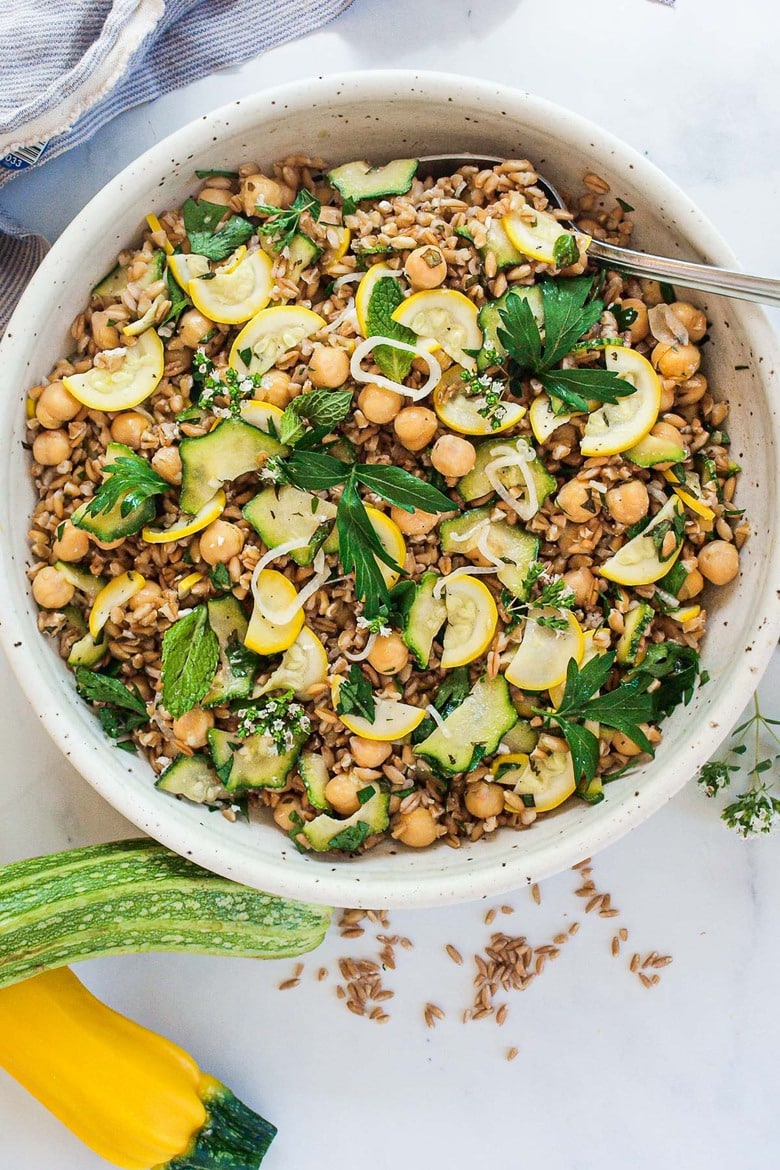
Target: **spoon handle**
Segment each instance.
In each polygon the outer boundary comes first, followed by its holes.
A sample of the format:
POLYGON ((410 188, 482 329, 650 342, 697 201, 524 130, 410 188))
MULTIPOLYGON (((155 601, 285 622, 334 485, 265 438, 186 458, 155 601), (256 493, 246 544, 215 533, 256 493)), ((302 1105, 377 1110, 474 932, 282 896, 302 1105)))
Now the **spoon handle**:
POLYGON ((780 306, 780 279, 753 276, 730 270, 628 250, 594 239, 588 248, 588 256, 593 262, 631 275, 670 282, 676 285, 745 300, 780 306))

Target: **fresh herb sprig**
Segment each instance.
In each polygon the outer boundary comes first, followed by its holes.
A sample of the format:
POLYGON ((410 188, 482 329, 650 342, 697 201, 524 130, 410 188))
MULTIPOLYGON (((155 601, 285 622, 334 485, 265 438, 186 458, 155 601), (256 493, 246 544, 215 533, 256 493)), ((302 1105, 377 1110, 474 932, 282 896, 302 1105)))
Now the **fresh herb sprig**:
POLYGON ((190 198, 185 201, 182 209, 185 229, 189 238, 191 251, 201 255, 212 261, 218 261, 226 258, 254 234, 255 228, 252 223, 240 216, 231 216, 222 226, 218 226, 225 216, 226 208, 220 204, 213 204, 206 201, 196 201, 190 198))
POLYGON ((588 300, 593 284, 593 277, 580 277, 572 279, 546 280, 540 284, 544 307, 544 341, 528 303, 519 296, 509 295, 505 305, 499 309, 501 324, 497 331, 498 338, 520 373, 531 373, 539 379, 549 394, 570 410, 588 412, 590 399, 611 404, 635 392, 635 387, 618 376, 616 372, 592 367, 565 369, 556 368, 559 362, 570 353, 578 341, 600 318, 605 305, 598 298, 588 300))
MULTIPOLYGON (((401 281, 389 276, 380 278, 373 287, 367 309, 367 335, 384 337, 412 346, 419 340, 412 330, 393 319, 392 314, 405 299, 401 281)), ((374 347, 372 356, 383 375, 400 383, 409 374, 415 354, 392 345, 381 344, 374 347)))
POLYGON ((243 401, 252 397, 260 384, 262 376, 255 374, 241 374, 231 367, 218 369, 203 350, 196 350, 192 359, 193 384, 198 407, 210 410, 215 413, 225 413, 234 418, 240 418, 240 408, 243 401), (224 407, 216 405, 220 400, 226 403, 224 407))
POLYGON ((277 694, 267 695, 241 708, 236 733, 241 740, 259 733, 271 739, 270 754, 283 755, 293 750, 298 739, 309 734, 311 730, 311 721, 301 704, 296 701, 293 690, 287 690, 277 694))
POLYGON ((350 411, 352 402, 352 392, 348 390, 336 390, 320 388, 304 393, 293 399, 286 408, 279 422, 278 437, 282 444, 296 446, 307 433, 305 423, 322 432, 322 437, 332 432, 350 411))
POLYGON ((117 678, 80 667, 75 671, 77 690, 80 696, 91 704, 99 704, 94 708, 104 731, 110 738, 119 741, 117 745, 127 751, 135 751, 135 746, 127 738, 132 731, 148 723, 148 714, 145 702, 135 686, 131 688, 117 678))
POLYGON ((375 709, 376 705, 371 684, 358 665, 354 663, 351 667, 349 675, 344 679, 340 685, 336 710, 340 714, 355 714, 364 718, 373 723, 375 716, 375 709))
POLYGON ((85 512, 93 516, 110 511, 119 504, 120 516, 125 517, 138 508, 147 500, 167 491, 171 486, 154 469, 146 459, 131 453, 117 456, 103 468, 106 478, 86 506, 85 512))
POLYGON ((460 374, 464 384, 465 393, 470 397, 481 397, 484 401, 482 406, 477 408, 477 413, 488 421, 490 427, 494 430, 500 427, 506 415, 506 404, 501 400, 507 387, 507 383, 486 373, 477 373, 463 369, 460 374))
POLYGON ((322 206, 314 195, 303 187, 297 194, 290 208, 286 209, 266 204, 258 203, 255 208, 256 214, 267 216, 266 221, 257 228, 258 234, 268 236, 279 251, 290 245, 294 236, 301 231, 301 219, 306 212, 310 213, 312 219, 317 220, 322 206))
POLYGON ((219 663, 219 642, 208 621, 207 607, 201 604, 179 619, 163 634, 162 649, 162 704, 174 718, 179 718, 199 703, 209 690, 219 663))
POLYGON ((762 713, 757 692, 753 697, 753 714, 733 731, 727 748, 722 758, 706 763, 699 771, 698 782, 708 796, 712 797, 730 785, 736 776, 744 773, 749 751, 748 738, 752 744, 752 765, 746 772, 748 783, 746 790, 722 810, 721 817, 725 824, 744 837, 770 832, 780 820, 780 800, 773 789, 774 780, 770 776, 780 762, 780 738, 774 728, 780 727, 780 720, 772 719, 762 713))

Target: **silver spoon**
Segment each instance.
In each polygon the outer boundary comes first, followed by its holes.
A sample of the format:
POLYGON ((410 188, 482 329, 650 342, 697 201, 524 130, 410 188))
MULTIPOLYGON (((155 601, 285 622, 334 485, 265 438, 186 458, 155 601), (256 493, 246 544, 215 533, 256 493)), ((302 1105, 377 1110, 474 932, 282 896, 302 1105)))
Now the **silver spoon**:
MULTIPOLYGON (((594 239, 587 248, 589 258, 598 265, 639 277, 663 280, 686 287, 739 299, 780 306, 780 279, 752 276, 731 270, 634 251, 594 239)), ((435 178, 451 174, 462 166, 469 165, 484 169, 503 163, 504 159, 463 154, 458 156, 440 155, 423 157, 419 161, 425 167, 420 173, 435 178)), ((566 208, 563 199, 551 183, 537 172, 537 184, 545 193, 551 205, 560 209, 566 208)), ((569 220, 561 220, 564 226, 581 236, 575 225, 569 220)))

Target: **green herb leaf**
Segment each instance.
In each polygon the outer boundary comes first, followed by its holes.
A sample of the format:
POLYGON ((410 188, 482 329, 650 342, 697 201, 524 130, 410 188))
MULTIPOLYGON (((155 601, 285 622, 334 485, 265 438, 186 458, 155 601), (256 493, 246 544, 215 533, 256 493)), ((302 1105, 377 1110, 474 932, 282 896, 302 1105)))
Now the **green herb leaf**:
POLYGON ((577 782, 583 779, 590 780, 596 775, 599 761, 599 740, 589 729, 561 717, 557 721, 560 728, 571 750, 574 775, 577 782))
POLYGON ((674 303, 677 299, 677 296, 675 290, 671 284, 666 282, 659 282, 660 289, 664 302, 668 304, 674 303))
POLYGON ((603 686, 610 674, 616 655, 612 652, 604 655, 597 655, 579 669, 573 659, 568 663, 566 684, 562 701, 558 708, 558 713, 564 715, 579 715, 587 702, 603 686))
POLYGON ((593 284, 592 277, 581 277, 573 279, 544 281, 541 285, 544 308, 545 340, 543 359, 545 369, 549 369, 569 353, 575 342, 598 321, 604 306, 598 299, 586 303, 593 284))
POLYGON ((687 705, 692 699, 699 673, 699 655, 694 648, 671 641, 648 644, 644 660, 626 676, 628 680, 635 679, 646 686, 655 679, 661 679, 661 686, 650 694, 655 710, 655 717, 669 714, 681 703, 687 705))
POLYGON ((325 434, 332 432, 335 428, 348 414, 352 403, 352 391, 318 388, 303 394, 294 399, 285 410, 279 424, 280 440, 283 444, 294 445, 303 437, 305 430, 301 420, 306 420, 315 427, 323 429, 325 434))
POLYGON ((356 796, 361 806, 367 803, 376 793, 376 789, 371 785, 369 785, 357 791, 356 796))
POLYGON ((257 654, 249 649, 234 633, 228 640, 224 648, 224 655, 234 676, 238 678, 253 677, 259 665, 259 658, 257 654))
POLYGON ((456 508, 452 500, 426 481, 398 467, 378 464, 355 464, 354 475, 363 485, 390 503, 410 512, 416 508, 431 513, 452 511, 456 508))
POLYGON ((238 216, 231 216, 222 227, 217 228, 226 213, 226 208, 222 205, 212 204, 206 201, 196 201, 190 198, 183 205, 184 226, 189 238, 191 251, 204 256, 209 260, 218 261, 224 259, 249 239, 256 229, 249 221, 238 216))
POLYGON ((174 718, 180 717, 193 708, 206 694, 211 684, 219 662, 219 642, 208 622, 206 605, 200 605, 174 623, 163 635, 162 650, 162 704, 174 718))
POLYGON ((626 212, 632 212, 636 209, 625 200, 620 197, 616 197, 616 201, 622 209, 626 212))
POLYGON ((329 848, 352 852, 357 850, 371 834, 371 830, 367 822, 359 821, 332 837, 329 842, 329 848))
MULTIPOLYGON (((392 319, 392 314, 405 298, 400 281, 392 277, 383 277, 377 281, 371 293, 367 311, 367 328, 368 336, 382 336, 414 346, 419 338, 413 331, 392 319)), ((373 351, 373 358, 383 374, 394 381, 401 382, 409 374, 415 354, 387 345, 377 345, 373 351)))
POLYGON ((510 357, 514 359, 521 368, 536 371, 542 367, 542 342, 539 328, 527 300, 510 292, 503 307, 499 309, 499 316, 503 326, 497 329, 497 337, 510 357))
POLYGON ((196 169, 195 174, 200 179, 212 177, 221 177, 233 179, 238 179, 239 175, 238 172, 228 170, 214 169, 196 169))
POLYGON ((540 380, 549 394, 558 398, 567 409, 575 411, 590 411, 588 399, 595 399, 600 402, 615 403, 621 398, 634 393, 636 388, 613 371, 592 367, 583 367, 568 369, 557 369, 539 374, 540 380))
POLYGON ((375 701, 371 683, 356 663, 351 666, 349 676, 341 683, 336 710, 340 714, 356 714, 373 723, 375 716, 375 701))
POLYGON ((166 281, 168 292, 168 298, 171 302, 171 306, 161 323, 163 325, 177 321, 186 308, 192 304, 190 299, 178 283, 174 278, 169 268, 166 272, 166 281))
POLYGON ((339 540, 339 556, 344 572, 354 571, 356 597, 363 602, 365 615, 369 620, 376 615, 381 605, 387 606, 389 602, 388 590, 379 566, 378 559, 400 573, 403 567, 397 565, 381 544, 358 493, 356 479, 351 474, 345 484, 338 506, 336 523, 339 540))
POLYGON ((98 702, 128 710, 144 717, 144 722, 148 718, 146 705, 136 689, 132 690, 120 679, 96 672, 83 667, 78 667, 75 672, 77 689, 80 696, 91 703, 98 702))
POLYGON ((222 562, 219 562, 209 570, 209 577, 212 584, 216 589, 223 591, 230 589, 231 583, 230 575, 226 565, 222 562))
POLYGON ((287 457, 273 464, 280 467, 283 480, 303 490, 314 492, 330 489, 344 482, 350 471, 349 466, 342 461, 326 454, 309 451, 294 451, 287 457))
POLYGON ((565 268, 576 263, 579 258, 579 253, 575 239, 572 233, 567 233, 558 237, 555 242, 553 248, 553 256, 556 268, 565 268))
POLYGON ((587 708, 587 718, 604 724, 609 727, 621 731, 651 756, 655 749, 639 725, 651 721, 656 715, 653 697, 632 683, 623 683, 613 691, 590 699, 587 708))
POLYGON ((273 242, 279 252, 290 245, 293 238, 301 229, 301 218, 307 211, 315 221, 319 218, 321 204, 311 192, 303 188, 296 195, 295 199, 289 209, 283 209, 272 205, 256 204, 256 214, 267 216, 266 222, 257 228, 258 234, 268 236, 273 242))
POLYGON ((102 468, 106 478, 86 507, 87 514, 94 516, 110 511, 118 504, 121 516, 125 517, 138 508, 148 499, 166 492, 170 486, 151 466, 148 461, 134 454, 118 456, 102 468))
POLYGON ((617 326, 620 332, 627 331, 636 320, 638 316, 637 310, 631 307, 625 308, 615 302, 608 308, 615 318, 617 326))

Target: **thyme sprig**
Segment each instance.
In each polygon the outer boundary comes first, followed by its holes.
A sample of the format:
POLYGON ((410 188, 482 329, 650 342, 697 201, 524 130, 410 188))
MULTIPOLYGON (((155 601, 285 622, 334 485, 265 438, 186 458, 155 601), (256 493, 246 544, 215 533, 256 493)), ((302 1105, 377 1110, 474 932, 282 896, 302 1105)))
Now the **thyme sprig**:
POLYGON ((773 792, 780 755, 780 738, 774 728, 780 726, 780 720, 771 719, 762 713, 758 693, 753 696, 753 714, 734 730, 723 757, 709 762, 700 769, 698 781, 707 796, 712 797, 730 785, 737 775, 746 774, 749 786, 722 810, 721 817, 725 824, 746 838, 754 835, 771 832, 780 818, 780 799, 773 792), (752 766, 745 772, 744 764, 752 748, 752 766))

